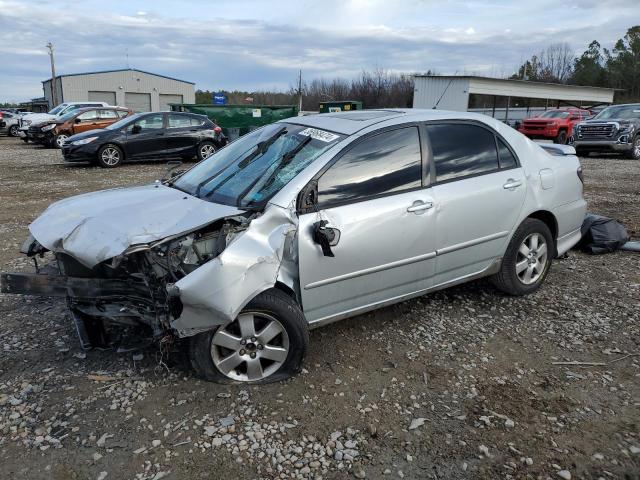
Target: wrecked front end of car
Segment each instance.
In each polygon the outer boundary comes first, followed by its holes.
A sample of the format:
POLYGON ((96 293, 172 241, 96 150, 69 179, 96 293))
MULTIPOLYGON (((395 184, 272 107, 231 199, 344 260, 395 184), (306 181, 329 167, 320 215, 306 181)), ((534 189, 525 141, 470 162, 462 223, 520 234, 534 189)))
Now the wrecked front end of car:
MULTIPOLYGON (((204 202, 186 211, 170 212, 173 200, 164 203, 164 215, 178 219, 187 216, 199 224, 209 215, 209 223, 192 227, 187 233, 178 231, 189 226, 178 221, 173 227, 163 223, 153 210, 138 218, 136 228, 129 225, 117 231, 128 231, 125 237, 115 233, 106 223, 105 216, 95 223, 69 205, 54 205, 30 226, 31 234, 20 251, 33 259, 36 266, 36 273, 1 273, 1 293, 61 297, 65 298, 83 348, 116 348, 122 350, 137 349, 166 337, 187 337, 222 325, 234 319, 247 302, 262 290, 272 287, 280 276, 287 238, 295 234, 294 219, 287 210, 275 207, 267 212, 240 211, 229 207, 212 212, 210 203, 204 202), (204 215, 198 207, 211 210, 204 215), (60 218, 73 219, 63 223, 60 218)), ((171 198, 178 194, 181 202, 193 201, 178 191, 162 186, 154 187, 173 191, 164 193, 171 198)))

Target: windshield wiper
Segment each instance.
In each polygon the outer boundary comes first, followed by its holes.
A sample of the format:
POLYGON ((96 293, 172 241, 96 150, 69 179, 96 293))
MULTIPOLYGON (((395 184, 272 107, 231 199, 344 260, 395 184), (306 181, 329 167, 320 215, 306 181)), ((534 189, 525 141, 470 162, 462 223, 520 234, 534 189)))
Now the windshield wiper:
MULTIPOLYGON (((274 135, 263 141, 258 143, 254 152, 238 163, 238 168, 243 169, 253 161, 260 155, 264 154, 273 143, 286 131, 286 127, 283 127, 277 131, 274 135)), ((203 181, 199 183, 194 194, 195 197, 199 198, 201 188, 223 172, 221 170, 215 174, 207 178, 203 181)), ((235 175, 230 175, 216 188, 220 188, 224 184, 235 175)), ((213 193, 216 190, 212 190, 209 194, 213 193)))
MULTIPOLYGON (((265 182, 262 188, 265 188, 271 185, 275 179, 278 172, 283 168, 290 163, 293 158, 311 141, 313 137, 308 136, 295 147, 284 154, 279 161, 265 182)), ((261 179, 259 176, 255 181, 250 184, 238 197, 237 205, 240 207, 241 201, 244 197, 261 179)))

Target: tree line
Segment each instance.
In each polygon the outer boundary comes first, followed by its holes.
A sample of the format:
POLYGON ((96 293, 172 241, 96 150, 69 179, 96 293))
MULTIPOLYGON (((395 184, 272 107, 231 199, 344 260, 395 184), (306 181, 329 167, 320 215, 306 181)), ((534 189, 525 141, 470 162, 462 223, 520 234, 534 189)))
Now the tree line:
MULTIPOLYGON (((578 57, 567 43, 558 43, 550 45, 524 62, 509 78, 543 82, 616 88, 616 103, 640 101, 640 26, 633 26, 627 30, 625 36, 617 41, 611 49, 604 48, 596 39, 590 43, 584 53, 578 57)), ((351 79, 337 78, 319 78, 303 82, 302 87, 303 110, 317 110, 319 102, 339 100, 363 101, 365 108, 402 107, 412 107, 415 73, 398 73, 380 69, 370 71, 364 70, 356 77, 351 79)), ((220 91, 227 96, 227 104, 284 105, 298 105, 299 93, 297 84, 286 91, 220 91)), ((211 104, 213 92, 199 89, 196 93, 196 103, 211 104)), ((436 75, 430 69, 425 75, 436 75)))

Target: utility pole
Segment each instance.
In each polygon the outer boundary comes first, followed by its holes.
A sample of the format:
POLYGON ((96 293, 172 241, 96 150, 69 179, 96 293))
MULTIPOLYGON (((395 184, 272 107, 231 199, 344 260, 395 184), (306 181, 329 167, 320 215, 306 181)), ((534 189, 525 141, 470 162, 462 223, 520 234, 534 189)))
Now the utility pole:
POLYGON ((54 48, 53 44, 50 41, 46 46, 49 52, 50 59, 52 80, 51 83, 52 105, 51 108, 55 107, 58 103, 57 96, 57 90, 55 68, 54 56, 53 52, 54 48))
POLYGON ((299 74, 298 90, 299 100, 299 114, 302 110, 302 72, 300 69, 299 74))

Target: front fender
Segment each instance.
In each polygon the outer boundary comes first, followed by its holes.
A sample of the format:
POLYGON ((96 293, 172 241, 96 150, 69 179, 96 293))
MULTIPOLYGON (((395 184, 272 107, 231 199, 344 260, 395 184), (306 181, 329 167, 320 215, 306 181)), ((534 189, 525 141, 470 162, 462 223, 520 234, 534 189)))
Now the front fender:
POLYGON ((285 246, 291 244, 290 239, 294 237, 297 229, 297 220, 292 210, 270 204, 261 217, 254 219, 246 230, 238 235, 219 256, 203 265, 176 283, 177 291, 183 308, 179 317, 170 323, 180 337, 187 337, 234 320, 242 309, 258 294, 274 286, 282 275, 281 266, 289 255, 285 250, 285 246))

